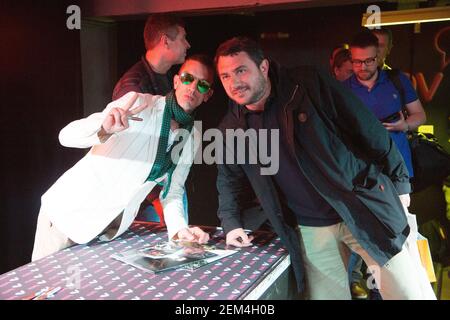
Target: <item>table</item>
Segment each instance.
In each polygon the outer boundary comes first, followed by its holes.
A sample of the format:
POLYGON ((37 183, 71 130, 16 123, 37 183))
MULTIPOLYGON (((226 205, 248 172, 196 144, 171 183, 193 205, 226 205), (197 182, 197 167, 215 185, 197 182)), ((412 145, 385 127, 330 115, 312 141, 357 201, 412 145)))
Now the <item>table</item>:
MULTIPOLYGON (((254 233, 255 238, 252 247, 242 248, 232 255, 192 271, 179 270, 163 272, 159 274, 148 273, 109 257, 114 253, 140 248, 145 244, 163 241, 167 239, 166 229, 154 223, 133 223, 129 230, 120 237, 110 242, 93 241, 85 245, 76 245, 11 271, 0 276, 0 300, 16 300, 28 298, 43 288, 59 286, 63 289, 50 299, 59 300, 242 300, 286 298, 287 286, 291 286, 288 274, 290 262, 289 256, 279 239, 272 232, 260 231, 254 233)), ((225 245, 224 234, 220 228, 206 227, 203 229, 210 232, 211 242, 218 246, 225 245)))

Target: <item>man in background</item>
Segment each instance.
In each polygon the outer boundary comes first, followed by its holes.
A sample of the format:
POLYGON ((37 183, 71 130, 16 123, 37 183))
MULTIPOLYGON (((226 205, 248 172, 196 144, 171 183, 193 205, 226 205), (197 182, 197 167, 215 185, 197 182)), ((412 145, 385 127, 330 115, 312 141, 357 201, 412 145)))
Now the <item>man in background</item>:
POLYGON ((330 60, 330 67, 332 75, 339 81, 341 82, 349 78, 353 73, 353 68, 351 62, 351 57, 348 44, 342 44, 334 49, 331 55, 330 60))
MULTIPOLYGON (((394 83, 390 70, 381 69, 379 65, 379 56, 378 39, 369 31, 364 31, 357 34, 353 39, 350 45, 354 75, 343 83, 356 94, 366 107, 371 111, 387 130, 400 153, 408 170, 410 179, 414 175, 412 163, 411 152, 407 138, 406 132, 415 129, 426 121, 426 115, 421 103, 409 79, 401 72, 396 73, 398 85, 394 83), (399 84, 402 88, 397 88, 399 84)), ((429 283, 424 269, 421 264, 416 242, 418 234, 415 216, 408 212, 409 202, 409 194, 402 194, 401 198, 411 231, 406 244, 410 253, 418 262, 414 264, 418 269, 418 279, 425 297, 435 300, 435 296, 429 283)))
POLYGON ((386 64, 386 60, 391 51, 393 44, 393 38, 391 30, 386 28, 380 28, 378 29, 373 29, 372 34, 376 36, 378 40, 378 65, 381 69, 386 70, 391 70, 392 68, 386 64))
POLYGON ((146 22, 143 35, 145 44, 146 52, 144 56, 123 75, 116 85, 113 92, 113 100, 116 100, 128 92, 133 91, 143 93, 149 93, 153 95, 165 95, 174 88, 172 81, 174 74, 170 69, 175 65, 183 63, 190 45, 186 38, 186 32, 184 27, 184 23, 180 18, 170 15, 162 14, 150 15, 146 22))

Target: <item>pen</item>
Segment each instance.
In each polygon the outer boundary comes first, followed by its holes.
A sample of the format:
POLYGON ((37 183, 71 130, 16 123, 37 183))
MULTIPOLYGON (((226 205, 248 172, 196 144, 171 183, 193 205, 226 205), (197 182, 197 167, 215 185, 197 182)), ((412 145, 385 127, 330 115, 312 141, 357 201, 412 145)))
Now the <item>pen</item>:
POLYGON ((131 116, 126 117, 129 119, 127 120, 139 121, 143 121, 143 119, 142 118, 131 116))
POLYGON ((57 293, 63 289, 63 288, 59 286, 57 287, 56 287, 51 290, 46 292, 44 295, 45 296, 44 299, 48 299, 54 297, 57 293))
POLYGON ((34 296, 31 300, 42 300, 47 299, 52 297, 63 288, 59 286, 54 288, 49 288, 45 290, 42 290, 34 296))
POLYGON ((49 286, 44 288, 35 293, 30 295, 23 298, 21 299, 24 300, 33 300, 38 297, 45 293, 46 292, 50 290, 49 286))

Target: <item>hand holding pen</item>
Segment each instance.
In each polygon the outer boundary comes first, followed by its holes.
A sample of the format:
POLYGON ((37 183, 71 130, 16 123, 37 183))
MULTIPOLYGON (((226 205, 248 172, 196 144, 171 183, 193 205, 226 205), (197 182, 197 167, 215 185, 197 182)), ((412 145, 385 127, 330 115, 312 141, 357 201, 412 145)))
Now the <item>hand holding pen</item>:
POLYGON ((131 108, 139 97, 139 93, 135 93, 133 96, 124 107, 120 107, 112 108, 102 124, 102 128, 98 134, 99 136, 108 135, 122 131, 129 127, 128 120, 138 121, 142 121, 142 119, 134 116, 143 110, 147 107, 147 103, 138 106, 131 109, 131 108))
POLYGON ((181 240, 182 241, 192 242, 196 242, 200 244, 204 244, 208 242, 209 240, 209 234, 205 232, 201 229, 198 227, 187 227, 189 228, 184 228, 178 231, 177 235, 177 239, 181 240))

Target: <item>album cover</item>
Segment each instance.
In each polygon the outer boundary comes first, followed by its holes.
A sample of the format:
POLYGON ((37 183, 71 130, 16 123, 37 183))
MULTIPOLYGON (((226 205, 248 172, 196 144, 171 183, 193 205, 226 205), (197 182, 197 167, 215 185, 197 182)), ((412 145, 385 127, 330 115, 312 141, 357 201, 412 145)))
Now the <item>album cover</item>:
POLYGON ((190 242, 161 242, 155 245, 148 246, 135 250, 131 250, 120 253, 113 254, 111 257, 131 265, 144 271, 155 273, 159 273, 164 271, 176 269, 190 270, 191 271, 210 263, 232 254, 237 250, 229 250, 217 249, 213 246, 202 245, 190 242))

